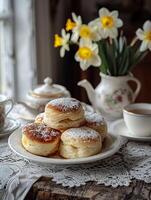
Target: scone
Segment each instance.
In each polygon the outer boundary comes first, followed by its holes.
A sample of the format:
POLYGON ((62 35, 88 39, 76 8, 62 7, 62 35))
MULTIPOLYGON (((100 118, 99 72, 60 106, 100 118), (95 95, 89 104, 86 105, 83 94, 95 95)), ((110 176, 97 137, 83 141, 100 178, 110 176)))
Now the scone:
POLYGON ((44 112, 39 114, 38 114, 35 119, 35 123, 39 124, 43 124, 44 123, 43 119, 44 121, 44 112))
POLYGON ((100 152, 101 152, 102 147, 102 143, 100 135, 94 130, 90 128, 86 127, 81 127, 79 128, 71 128, 65 131, 61 136, 61 141, 59 149, 60 155, 65 158, 77 158, 88 157, 96 154, 100 152))
POLYGON ((85 126, 86 126, 95 130, 101 135, 102 139, 102 141, 104 140, 107 134, 107 125, 104 119, 101 114, 94 112, 86 112, 85 115, 85 126))
POLYGON ((44 156, 47 156, 52 154, 56 152, 58 149, 60 141, 60 137, 61 135, 60 131, 50 128, 43 124, 30 123, 30 124, 25 125, 22 129, 22 144, 24 148, 28 151, 33 154, 44 156))
POLYGON ((45 108, 44 121, 44 123, 50 127, 60 130, 65 130, 72 127, 78 127, 84 124, 85 120, 84 115, 84 111, 80 101, 77 100, 73 98, 60 98, 53 100, 48 103, 45 108))

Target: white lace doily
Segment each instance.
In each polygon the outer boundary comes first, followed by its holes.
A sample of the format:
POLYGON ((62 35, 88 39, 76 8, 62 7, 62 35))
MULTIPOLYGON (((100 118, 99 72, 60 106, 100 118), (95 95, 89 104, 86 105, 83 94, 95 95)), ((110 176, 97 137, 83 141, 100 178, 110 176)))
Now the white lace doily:
POLYGON ((13 153, 10 149, 7 144, 0 145, 0 189, 4 188, 9 179, 15 175, 18 174, 26 175, 27 177, 36 176, 43 176, 52 177, 55 182, 64 186, 68 186, 70 187, 83 185, 89 181, 96 181, 97 185, 102 183, 108 186, 110 185, 114 187, 121 186, 128 186, 132 179, 134 178, 142 180, 146 182, 151 182, 151 144, 141 143, 129 142, 124 146, 123 146, 121 150, 113 156, 99 162, 91 164, 62 166, 58 166, 52 165, 48 167, 38 165, 32 163, 27 160, 21 158, 13 153))

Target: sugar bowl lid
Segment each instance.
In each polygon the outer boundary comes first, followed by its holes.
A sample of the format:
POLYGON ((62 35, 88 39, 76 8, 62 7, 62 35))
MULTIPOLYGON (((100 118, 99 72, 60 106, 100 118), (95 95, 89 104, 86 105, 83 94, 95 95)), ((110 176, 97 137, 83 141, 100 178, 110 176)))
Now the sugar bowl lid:
POLYGON ((63 86, 56 84, 52 84, 52 79, 48 77, 44 79, 44 84, 41 85, 36 88, 32 91, 30 93, 31 96, 36 98, 40 97, 38 98, 58 98, 64 96, 68 93, 69 93, 64 86, 63 86))

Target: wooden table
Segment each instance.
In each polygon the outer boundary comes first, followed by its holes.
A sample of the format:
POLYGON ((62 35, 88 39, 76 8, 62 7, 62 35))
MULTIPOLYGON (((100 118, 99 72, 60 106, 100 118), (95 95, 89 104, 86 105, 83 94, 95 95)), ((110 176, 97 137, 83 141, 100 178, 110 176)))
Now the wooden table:
POLYGON ((34 184, 25 199, 26 200, 151 200, 151 184, 148 184, 142 181, 139 181, 133 180, 131 184, 127 187, 122 186, 117 188, 109 187, 102 185, 98 185, 97 186, 95 182, 90 182, 83 186, 71 188, 64 187, 60 185, 54 183, 51 179, 52 178, 42 177, 34 184))

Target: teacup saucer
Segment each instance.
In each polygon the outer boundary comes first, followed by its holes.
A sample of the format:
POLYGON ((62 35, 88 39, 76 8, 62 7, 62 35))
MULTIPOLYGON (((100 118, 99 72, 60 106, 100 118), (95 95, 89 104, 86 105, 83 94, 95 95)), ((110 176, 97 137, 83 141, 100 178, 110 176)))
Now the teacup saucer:
POLYGON ((148 142, 151 141, 151 136, 149 137, 145 137, 135 136, 131 135, 131 134, 127 127, 126 126, 126 125, 123 119, 119 119, 121 120, 117 120, 111 124, 111 127, 114 131, 115 132, 119 135, 120 135, 127 138, 127 139, 131 140, 140 141, 144 141, 148 142))
POLYGON ((9 117, 7 118, 6 118, 4 127, 1 131, 0 129, 0 138, 10 134, 20 126, 20 123, 16 120, 9 117))

